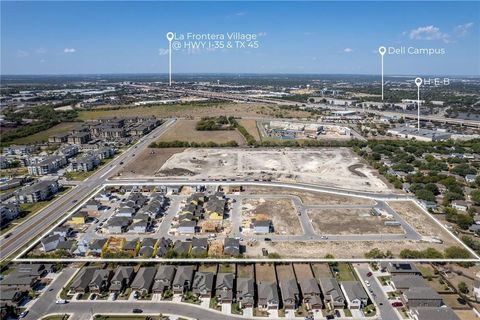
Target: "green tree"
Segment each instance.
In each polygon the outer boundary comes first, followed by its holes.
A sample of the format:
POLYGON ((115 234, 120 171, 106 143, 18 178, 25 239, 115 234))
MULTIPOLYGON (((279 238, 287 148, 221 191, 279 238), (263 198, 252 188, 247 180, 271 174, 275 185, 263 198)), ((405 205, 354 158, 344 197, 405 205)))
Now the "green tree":
POLYGON ((465 282, 460 282, 458 285, 458 289, 461 293, 466 294, 468 294, 469 290, 468 287, 465 282))

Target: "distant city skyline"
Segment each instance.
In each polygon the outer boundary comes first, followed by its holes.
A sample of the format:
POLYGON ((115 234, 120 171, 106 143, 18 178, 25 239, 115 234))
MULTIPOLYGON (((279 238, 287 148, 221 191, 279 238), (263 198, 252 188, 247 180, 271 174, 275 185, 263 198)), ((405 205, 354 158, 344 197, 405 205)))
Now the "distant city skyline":
POLYGON ((374 75, 380 72, 379 46, 445 49, 445 54, 429 56, 407 55, 385 55, 385 75, 480 75, 480 2, 328 2, 216 2, 212 3, 190 2, 26 2, 1 1, 1 71, 2 75, 25 74, 139 74, 145 73, 164 74, 168 71, 168 42, 164 35, 170 31, 180 34, 193 33, 225 34, 229 32, 251 33, 258 37, 259 48, 180 50, 172 52, 174 73, 180 73, 323 74, 361 74, 374 75))

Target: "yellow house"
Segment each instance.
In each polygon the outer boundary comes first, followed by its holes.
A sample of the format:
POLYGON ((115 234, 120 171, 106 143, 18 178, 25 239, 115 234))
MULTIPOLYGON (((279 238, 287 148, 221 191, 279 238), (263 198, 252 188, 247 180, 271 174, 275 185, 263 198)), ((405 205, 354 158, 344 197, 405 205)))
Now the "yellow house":
POLYGON ((71 217, 67 222, 68 224, 75 225, 85 224, 88 214, 85 212, 80 211, 72 215, 71 217))

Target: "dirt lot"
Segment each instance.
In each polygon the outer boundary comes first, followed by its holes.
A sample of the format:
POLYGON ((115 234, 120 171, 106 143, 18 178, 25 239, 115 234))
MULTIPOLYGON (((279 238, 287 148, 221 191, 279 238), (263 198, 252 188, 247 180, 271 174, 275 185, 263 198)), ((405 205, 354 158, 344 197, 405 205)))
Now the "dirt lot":
POLYGON ((302 182, 355 190, 382 192, 390 192, 388 186, 376 176, 376 170, 366 165, 356 168, 355 173, 347 168, 362 161, 348 148, 284 149, 196 149, 190 148, 181 153, 174 155, 162 166, 161 171, 176 172, 178 177, 192 176, 196 179, 231 178, 269 179, 288 182, 302 182))
POLYGON ((272 221, 275 234, 282 234, 289 235, 302 234, 303 232, 294 206, 291 200, 287 198, 285 199, 267 199, 262 198, 258 199, 250 199, 242 201, 242 225, 249 225, 252 218, 258 218, 259 213, 272 221))
POLYGON ((316 208, 310 209, 307 212, 312 222, 315 232, 320 235, 325 234, 330 234, 335 235, 339 234, 343 235, 354 234, 403 234, 405 230, 400 226, 385 226, 384 223, 385 219, 376 216, 372 216, 369 209, 323 209, 316 208))
POLYGON ((176 140, 192 142, 203 143, 209 142, 224 143, 231 141, 236 141, 240 145, 245 145, 245 140, 239 132, 235 130, 226 130, 204 131, 199 131, 194 128, 199 120, 179 120, 170 128, 156 141, 172 141, 176 140))
POLYGON ((472 310, 454 310, 458 317, 463 320, 478 320, 478 318, 472 310))
POLYGON ((108 117, 121 115, 124 116, 137 116, 140 114, 144 116, 155 116, 159 118, 168 117, 176 117, 193 118, 192 115, 196 117, 215 116, 219 116, 223 115, 228 116, 242 117, 247 116, 255 116, 276 117, 280 116, 287 117, 309 117, 312 113, 305 111, 285 110, 277 106, 255 103, 239 103, 227 102, 223 103, 201 102, 202 103, 180 104, 136 107, 126 106, 119 109, 83 111, 79 112, 79 120, 97 119, 101 117, 108 117))
POLYGON ((147 148, 147 149, 138 155, 137 155, 135 160, 128 163, 125 167, 120 178, 127 178, 132 177, 136 178, 149 177, 153 176, 156 171, 175 153, 182 152, 184 148, 158 148, 153 149, 147 148), (151 153, 153 150, 154 154, 151 153))
POLYGON ((369 199, 355 197, 351 197, 345 196, 319 192, 299 191, 294 189, 284 188, 263 187, 259 186, 244 186, 245 193, 256 194, 260 194, 264 193, 267 194, 272 192, 278 195, 282 194, 295 195, 301 198, 304 205, 319 205, 323 204, 328 205, 342 205, 346 204, 355 205, 374 205, 375 203, 373 200, 369 199))
POLYGON ((294 279, 295 279, 295 274, 293 269, 292 264, 288 263, 289 264, 277 264, 276 266, 277 278, 281 280, 294 279))
POLYGON ((402 218, 420 234, 427 237, 434 237, 442 240, 445 246, 459 245, 457 241, 451 236, 423 211, 413 202, 409 201, 391 201, 386 203, 402 217, 402 218))
POLYGON ((294 263, 293 265, 297 278, 300 279, 310 278, 314 277, 311 269, 310 264, 306 263, 294 263))
POLYGON ((270 263, 263 263, 265 264, 260 263, 256 263, 255 266, 256 281, 257 283, 262 282, 276 282, 276 277, 274 264, 270 263))
MULTIPOLYGON (((381 241, 327 241, 325 242, 280 242, 262 243, 260 247, 264 247, 270 252, 274 252, 279 254, 281 258, 297 259, 321 259, 330 254, 337 258, 349 259, 354 258, 364 258, 366 253, 373 248, 377 248, 383 251, 390 250, 395 257, 399 257, 399 253, 404 249, 417 250, 423 250, 429 248, 433 248, 441 252, 446 248, 444 244, 429 243, 422 241, 401 241, 403 242, 381 241)), ((253 252, 251 257, 255 257, 262 258, 261 253, 253 252)))
POLYGON ((255 140, 260 141, 261 139, 260 134, 257 127, 257 121, 253 119, 240 119, 239 122, 255 139, 255 140))
POLYGON ((237 278, 253 278, 254 276, 254 265, 252 264, 237 264, 237 278))
POLYGON ((311 267, 315 277, 318 279, 322 278, 326 278, 333 277, 333 275, 330 268, 328 264, 322 263, 311 263, 311 267))

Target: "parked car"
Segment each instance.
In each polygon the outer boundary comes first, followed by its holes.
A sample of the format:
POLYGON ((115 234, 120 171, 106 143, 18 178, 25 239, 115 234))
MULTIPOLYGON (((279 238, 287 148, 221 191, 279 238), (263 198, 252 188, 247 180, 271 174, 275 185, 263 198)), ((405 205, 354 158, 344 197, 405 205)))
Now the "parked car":
POLYGON ((337 317, 341 317, 341 315, 339 311, 340 310, 335 310, 335 316, 337 317))
POLYGON ((394 303, 393 301, 391 305, 394 307, 402 307, 403 305, 403 303, 399 301, 395 301, 394 303))
POLYGON ((372 272, 368 272, 366 275, 368 276, 366 277, 371 277, 372 276, 372 272))
POLYGON ((59 299, 54 303, 59 304, 66 304, 67 302, 68 301, 63 299, 59 299))
POLYGON ((95 293, 91 294, 92 295, 88 298, 91 300, 95 300, 97 295, 95 293))
POLYGON ((27 315, 29 311, 27 309, 25 312, 24 310, 21 314, 20 312, 19 318, 23 318, 27 316, 25 315, 27 315))
POLYGON ((131 311, 134 313, 138 314, 139 313, 143 313, 143 310, 138 308, 135 308, 131 311))
POLYGON ((371 285, 369 281, 367 280, 364 281, 367 287, 370 287, 371 285))

